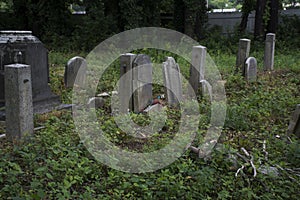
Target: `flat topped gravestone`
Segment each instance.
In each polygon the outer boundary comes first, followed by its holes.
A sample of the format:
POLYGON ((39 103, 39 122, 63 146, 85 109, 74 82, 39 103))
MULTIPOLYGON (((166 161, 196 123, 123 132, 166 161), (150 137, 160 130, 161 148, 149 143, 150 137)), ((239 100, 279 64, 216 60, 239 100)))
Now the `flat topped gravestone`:
POLYGON ((77 81, 76 83, 80 85, 83 85, 85 81, 86 75, 87 63, 85 59, 81 57, 77 56, 72 58, 67 62, 67 64, 65 67, 65 72, 64 76, 65 86, 67 88, 71 88, 75 85, 74 84, 77 77, 77 81))
POLYGON ((166 97, 169 105, 172 106, 177 107, 182 100, 182 86, 180 74, 180 70, 179 66, 175 61, 173 57, 167 57, 166 61, 162 64, 163 69, 163 73, 165 90, 166 97))
POLYGON ((288 133, 291 134, 295 134, 299 139, 300 137, 300 105, 299 103, 296 107, 296 108, 292 115, 288 129, 288 133))
POLYGON ((250 46, 251 40, 247 39, 240 39, 239 42, 239 47, 237 55, 236 64, 236 72, 241 72, 244 77, 245 74, 245 62, 246 60, 249 56, 250 50, 250 46))
POLYGON ((26 135, 32 135, 34 127, 33 120, 33 109, 32 98, 31 75, 30 65, 16 64, 10 65, 5 65, 5 86, 6 94, 5 92, 6 102, 6 135, 8 139, 12 141, 20 139, 26 135))
POLYGON ((267 71, 272 71, 274 68, 274 62, 275 44, 275 34, 271 33, 268 33, 266 36, 265 44, 264 61, 264 70, 267 71))
POLYGON ((4 70, 4 66, 9 64, 16 63, 23 63, 31 66, 31 71, 32 95, 34 110, 35 113, 43 113, 49 111, 60 103, 58 96, 53 94, 48 84, 49 78, 48 55, 48 51, 44 46, 39 39, 32 35, 31 31, 0 31, 0 105, 2 108, 5 104, 5 90, 4 81, 5 77, 4 70))
POLYGON ((126 53, 128 54, 122 54, 120 58, 120 72, 121 78, 119 84, 120 112, 125 113, 129 110, 137 113, 141 112, 145 108, 152 103, 152 65, 150 57, 147 55, 141 54, 135 55, 137 54, 126 53))
POLYGON ((193 92, 197 95, 199 92, 200 94, 199 90, 201 87, 201 81, 204 80, 205 66, 206 56, 207 52, 206 47, 202 46, 194 46, 192 52, 192 62, 190 68, 190 77, 189 82, 192 87, 193 91, 189 91, 189 94, 192 95, 193 93, 193 92))
POLYGON ((150 57, 147 55, 142 54, 138 54, 133 63, 134 70, 133 71, 133 92, 134 90, 133 97, 133 108, 134 112, 140 112, 152 103, 152 98, 153 100, 152 93, 152 65, 150 57))
POLYGON ((247 58, 247 59, 245 63, 245 77, 248 82, 255 82, 257 79, 257 62, 255 58, 254 57, 251 57, 247 58))

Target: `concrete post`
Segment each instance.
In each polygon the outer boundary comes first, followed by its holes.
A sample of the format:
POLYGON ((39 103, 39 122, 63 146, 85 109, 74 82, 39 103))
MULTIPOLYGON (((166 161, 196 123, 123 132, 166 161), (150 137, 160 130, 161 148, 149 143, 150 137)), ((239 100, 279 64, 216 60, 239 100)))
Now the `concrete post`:
POLYGON ((5 100, 6 122, 6 137, 12 141, 20 139, 24 136, 27 135, 33 134, 34 127, 33 120, 33 108, 32 99, 31 70, 29 65, 19 64, 13 64, 11 65, 5 65, 5 100))
POLYGON ((245 74, 245 62, 246 60, 249 56, 250 50, 250 46, 251 40, 247 39, 240 39, 239 42, 239 47, 236 62, 236 72, 241 72, 244 77, 245 74))
POLYGON ((265 46, 264 61, 264 70, 266 71, 270 71, 274 69, 274 61, 275 43, 275 34, 271 33, 268 33, 266 36, 265 46))

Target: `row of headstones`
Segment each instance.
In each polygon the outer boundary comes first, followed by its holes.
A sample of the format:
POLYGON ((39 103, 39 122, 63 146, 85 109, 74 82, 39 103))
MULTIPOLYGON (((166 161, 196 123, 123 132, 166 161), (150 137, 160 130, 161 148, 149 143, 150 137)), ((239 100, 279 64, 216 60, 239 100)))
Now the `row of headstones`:
MULTIPOLYGON (((148 55, 127 53, 120 56, 120 77, 119 84, 120 112, 125 113, 131 111, 138 113, 150 105, 153 99, 152 90, 152 65, 150 57, 148 55)), ((163 76, 165 91, 165 96, 169 105, 174 107, 178 106, 182 99, 183 92, 182 91, 182 81, 180 75, 180 69, 173 57, 167 57, 165 62, 162 63, 163 76)), ((190 81, 193 91, 198 92, 200 87, 206 86, 209 90, 210 86, 208 82, 204 80, 204 68, 206 56, 206 47, 202 46, 194 46, 192 52, 192 61, 190 71, 190 81)), ((85 78, 84 73, 78 74, 79 69, 82 71, 86 71, 86 59, 79 57, 74 57, 68 61, 66 66, 64 80, 65 78, 65 86, 69 88, 73 87, 76 78, 77 83, 80 84, 84 82, 85 78)), ((93 100, 96 100, 93 96, 93 100)))
MULTIPOLYGON (((255 82, 257 79, 257 62, 256 58, 252 57, 249 57, 251 40, 247 39, 240 39, 239 43, 239 47, 237 55, 236 64, 236 72, 240 71, 241 73, 245 78, 248 82, 255 82)), ((267 71, 272 71, 274 68, 274 63, 275 41, 275 34, 271 33, 267 33, 265 42, 264 61, 264 70, 267 71)))

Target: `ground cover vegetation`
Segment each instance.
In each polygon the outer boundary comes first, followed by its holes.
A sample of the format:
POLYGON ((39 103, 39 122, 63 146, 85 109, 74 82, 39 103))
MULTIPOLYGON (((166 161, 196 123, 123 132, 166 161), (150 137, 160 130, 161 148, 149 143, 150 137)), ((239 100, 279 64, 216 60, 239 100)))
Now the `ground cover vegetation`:
MULTIPOLYGON (((280 25, 276 35, 275 70, 271 73, 263 71, 263 55, 264 45, 263 40, 254 38, 246 33, 237 32, 232 35, 222 36, 217 27, 205 32, 205 38, 199 41, 200 44, 206 46, 210 55, 216 63, 225 83, 227 102, 227 114, 225 123, 217 146, 209 158, 202 159, 188 149, 176 162, 153 173, 133 174, 118 171, 96 161, 82 143, 76 131, 71 112, 66 110, 53 112, 41 115, 35 115, 35 127, 44 127, 36 132, 31 139, 14 144, 4 139, 0 139, 0 199, 299 199, 300 175, 300 140, 296 136, 287 134, 287 129, 292 111, 300 100, 300 52, 299 21, 297 17, 288 18, 280 25), (259 70, 258 79, 256 83, 248 83, 240 75, 235 73, 235 63, 238 40, 243 37, 252 38, 250 55, 257 58, 259 70), (247 158, 243 148, 253 156, 254 168, 247 158), (258 172, 254 178, 255 168, 258 172)), ((103 29, 95 29, 95 32, 86 32, 86 38, 80 37, 81 31, 64 34, 69 29, 60 29, 54 18, 48 18, 50 22, 56 25, 47 30, 56 30, 43 33, 42 38, 49 50, 50 84, 52 91, 61 96, 63 103, 72 103, 72 89, 64 89, 63 78, 65 63, 72 57, 78 55, 85 57, 93 45, 108 36, 111 32, 97 32, 103 29), (80 44, 85 45, 79 49, 80 44), (67 37, 71 35, 79 37, 67 37)), ((96 110, 99 123, 106 136, 115 144, 130 151, 149 152, 161 148, 170 141, 178 129, 179 110, 169 108, 167 112, 168 118, 162 130, 147 139, 139 139, 131 137, 119 129, 110 113, 109 100, 104 108, 96 110)), ((204 98, 199 97, 199 111, 204 114, 199 123, 199 129, 193 144, 197 146, 202 140, 209 122, 211 104, 204 98)), ((99 92, 111 91, 119 78, 119 65, 117 60, 109 68, 102 78, 98 87, 99 92)), ((170 53, 151 49, 136 51, 150 55, 153 62, 160 63, 170 53)), ((183 75, 188 78, 190 64, 174 54, 183 75)), ((150 122, 147 115, 130 113, 131 118, 141 126, 150 122)), ((84 21, 94 28, 96 23, 107 26, 107 15, 104 21, 84 21)), ((154 95, 162 94, 163 88, 154 84, 154 95)), ((123 21, 123 27, 131 28, 127 21, 123 21)), ((0 134, 4 132, 4 126, 0 125, 0 134)), ((92 14, 85 17, 93 18, 92 14)))
MULTIPOLYGON (((49 199, 53 198, 64 199, 78 198, 87 199, 176 199, 180 198, 193 199, 298 199, 300 182, 300 155, 299 140, 293 135, 287 135, 287 128, 291 114, 296 104, 300 102, 300 75, 299 46, 279 38, 276 45, 275 70, 271 73, 264 73, 262 67, 264 45, 260 42, 252 42, 250 54, 258 59, 259 67, 258 82, 249 84, 239 75, 234 73, 235 55, 239 36, 219 39, 213 36, 199 43, 208 46, 208 51, 218 67, 223 78, 226 82, 225 86, 227 98, 227 115, 221 137, 216 148, 208 159, 198 158, 196 154, 187 150, 180 159, 168 166, 155 172, 142 174, 132 174, 118 171, 110 168, 96 161, 86 149, 75 130, 71 111, 54 111, 47 114, 35 116, 35 127, 43 126, 44 128, 35 132, 34 137, 29 140, 14 145, 4 139, 0 143, 0 197, 14 199, 49 199), (253 157, 253 163, 258 172, 254 178, 254 166, 238 155, 243 155, 241 148, 245 148, 253 157), (236 173, 244 165, 244 169, 236 173)), ((131 151, 148 152, 161 148, 170 141, 177 130, 180 113, 175 109, 168 109, 168 118, 162 130, 148 139, 137 139, 129 136, 118 128, 109 112, 109 101, 104 109, 97 109, 97 116, 106 135, 113 143, 131 151)), ((68 59, 79 54, 78 52, 63 52, 53 50, 49 51, 51 87, 53 91, 61 96, 64 103, 71 103, 72 90, 66 90, 63 85, 64 66, 68 59)), ((99 92, 109 91, 114 87, 119 75, 119 68, 117 60, 110 68, 99 85, 99 92)), ((199 110, 207 115, 200 120, 195 145, 201 141, 209 124, 210 103, 200 98, 199 103, 199 110)), ((159 62, 169 53, 147 49, 142 52, 151 56, 153 62, 159 62)), ((131 118, 140 125, 147 124, 149 119, 146 115, 130 113, 131 118)), ((180 57, 176 57, 184 76, 188 76, 189 64, 180 57)), ((162 87, 154 86, 154 94, 162 93, 162 87)), ((88 53, 81 53, 84 57, 88 53)))

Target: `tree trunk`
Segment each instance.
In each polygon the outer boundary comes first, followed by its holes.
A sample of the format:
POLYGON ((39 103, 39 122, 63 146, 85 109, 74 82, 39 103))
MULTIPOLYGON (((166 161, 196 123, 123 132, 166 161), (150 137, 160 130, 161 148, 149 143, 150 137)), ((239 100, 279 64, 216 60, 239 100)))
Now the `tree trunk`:
POLYGON ((239 26, 239 31, 241 32, 245 32, 245 31, 247 27, 247 25, 249 13, 247 12, 248 13, 244 13, 242 14, 242 18, 241 22, 239 26))
POLYGON ((263 17, 266 5, 266 0, 257 0, 256 5, 255 23, 254 37, 255 35, 256 39, 258 37, 263 37, 264 35, 264 28, 263 17))
POLYGON ((277 28, 278 24, 278 15, 279 5, 279 1, 277 0, 272 0, 269 2, 270 10, 270 17, 267 28, 267 32, 270 33, 276 33, 277 28))

